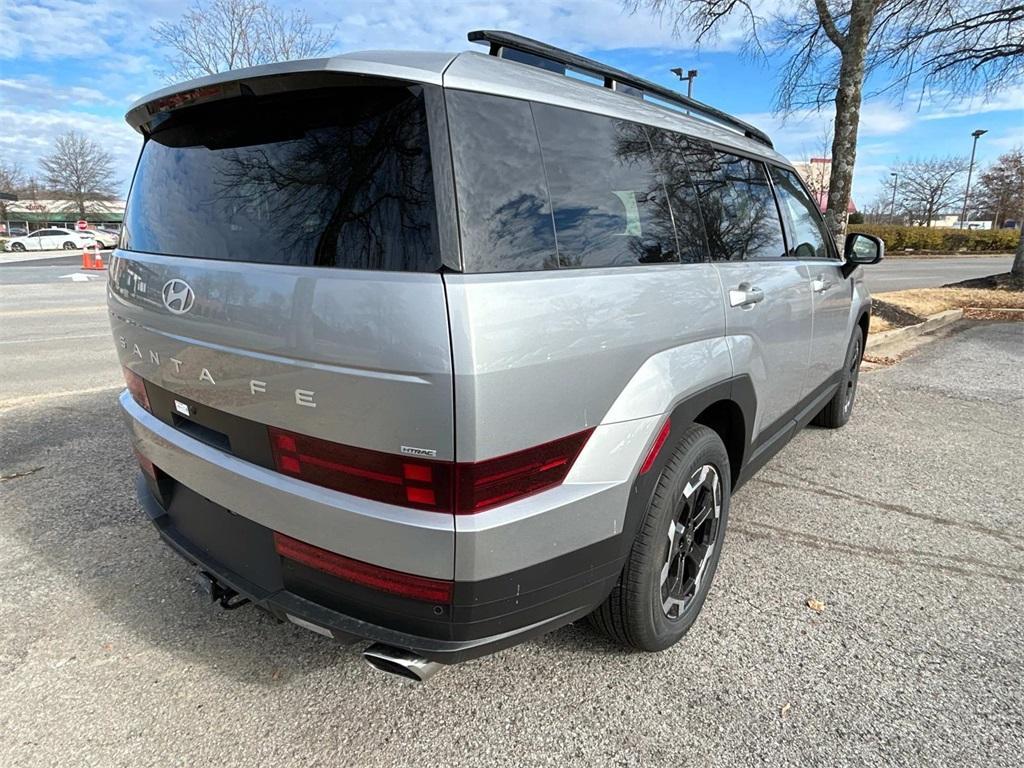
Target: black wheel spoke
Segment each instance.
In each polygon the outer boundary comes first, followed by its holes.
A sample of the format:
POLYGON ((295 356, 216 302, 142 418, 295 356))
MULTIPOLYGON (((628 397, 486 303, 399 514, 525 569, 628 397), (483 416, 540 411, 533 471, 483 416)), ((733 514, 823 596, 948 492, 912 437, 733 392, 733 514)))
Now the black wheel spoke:
POLYGON ((717 535, 721 501, 720 480, 717 469, 707 463, 694 471, 684 488, 676 510, 676 518, 669 523, 667 551, 661 574, 660 594, 664 614, 671 619, 677 619, 684 614, 699 588, 717 535))

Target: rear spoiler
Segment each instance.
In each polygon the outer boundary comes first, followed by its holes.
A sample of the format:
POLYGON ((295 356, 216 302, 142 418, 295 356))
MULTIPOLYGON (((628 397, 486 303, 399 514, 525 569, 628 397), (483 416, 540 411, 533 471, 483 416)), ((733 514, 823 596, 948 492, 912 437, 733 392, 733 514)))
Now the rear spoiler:
POLYGON ((391 52, 367 51, 328 58, 312 59, 277 63, 219 73, 161 89, 138 100, 127 110, 126 121, 137 131, 146 135, 156 128, 166 115, 178 109, 223 99, 262 95, 320 87, 339 76, 391 78, 412 83, 426 83, 440 85, 443 72, 453 58, 454 54, 415 52, 391 52))

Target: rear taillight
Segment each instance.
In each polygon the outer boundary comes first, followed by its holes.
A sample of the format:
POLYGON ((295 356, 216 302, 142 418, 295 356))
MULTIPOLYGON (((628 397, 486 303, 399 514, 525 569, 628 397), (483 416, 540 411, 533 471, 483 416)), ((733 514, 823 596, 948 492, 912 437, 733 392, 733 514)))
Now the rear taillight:
POLYGON ((353 495, 406 507, 457 514, 471 514, 539 492, 562 483, 591 433, 591 429, 519 452, 476 463, 454 463, 416 459, 343 445, 270 427, 269 431, 274 462, 278 471, 309 482, 353 495))
POLYGON ((151 412, 151 409, 143 378, 126 367, 122 367, 123 373, 127 386, 128 390, 138 405, 151 412))
POLYGON ((137 461, 142 471, 151 478, 155 480, 157 479, 157 470, 153 462, 143 455, 137 449, 133 449, 137 461))
POLYGON ((456 514, 470 514, 524 497, 560 484, 565 478, 593 430, 588 430, 518 452, 476 463, 464 463, 456 465, 457 485, 456 514))
POLYGON ((279 533, 275 531, 274 540, 276 552, 283 557, 344 580, 373 589, 417 600, 439 604, 451 604, 453 582, 414 575, 388 569, 345 557, 279 533))
POLYGON ((278 471, 312 483, 354 495, 397 505, 437 511, 447 511, 451 504, 451 473, 449 464, 408 458, 382 452, 360 449, 270 427, 269 431, 273 457, 278 471))

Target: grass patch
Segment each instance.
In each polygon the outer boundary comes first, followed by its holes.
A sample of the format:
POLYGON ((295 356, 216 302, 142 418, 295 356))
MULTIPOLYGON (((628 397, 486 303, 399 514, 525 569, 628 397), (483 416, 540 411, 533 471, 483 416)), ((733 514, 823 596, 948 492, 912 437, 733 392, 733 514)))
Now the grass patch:
POLYGON ((914 289, 876 294, 873 298, 873 314, 881 321, 877 327, 872 317, 872 333, 915 324, 924 320, 927 316, 948 310, 973 308, 990 309, 1024 309, 1024 291, 1006 274, 965 281, 938 288, 914 289))

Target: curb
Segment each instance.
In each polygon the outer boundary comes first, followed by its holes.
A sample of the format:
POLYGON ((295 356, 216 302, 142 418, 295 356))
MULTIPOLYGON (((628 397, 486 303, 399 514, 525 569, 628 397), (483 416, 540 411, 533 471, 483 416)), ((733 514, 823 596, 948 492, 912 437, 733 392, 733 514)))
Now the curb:
POLYGON ((923 323, 869 335, 866 346, 866 351, 870 351, 893 344, 906 341, 934 331, 954 323, 962 318, 965 310, 959 309, 953 309, 931 315, 923 323))

